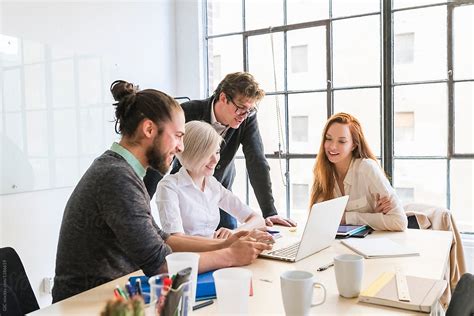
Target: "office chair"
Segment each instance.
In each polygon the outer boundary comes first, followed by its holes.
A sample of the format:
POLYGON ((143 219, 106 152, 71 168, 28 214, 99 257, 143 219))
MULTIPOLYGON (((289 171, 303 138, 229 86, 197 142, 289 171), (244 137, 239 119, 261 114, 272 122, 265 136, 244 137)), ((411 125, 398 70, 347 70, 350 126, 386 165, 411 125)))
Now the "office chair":
POLYGON ((452 296, 451 301, 446 312, 446 316, 469 316, 474 315, 474 275, 469 273, 465 273, 461 278, 456 287, 454 291, 452 296))
POLYGON ((0 259, 2 270, 2 278, 6 277, 0 284, 1 294, 6 301, 2 300, 2 316, 12 316, 23 315, 39 309, 39 306, 20 258, 14 249, 10 247, 3 248, 0 248, 0 259))

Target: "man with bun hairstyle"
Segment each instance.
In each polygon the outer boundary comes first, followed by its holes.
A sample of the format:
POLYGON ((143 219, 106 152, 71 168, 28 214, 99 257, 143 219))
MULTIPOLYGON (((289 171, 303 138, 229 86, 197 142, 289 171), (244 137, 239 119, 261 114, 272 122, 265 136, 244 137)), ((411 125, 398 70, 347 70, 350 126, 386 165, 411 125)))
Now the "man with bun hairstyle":
MULTIPOLYGON (((256 115, 258 102, 264 97, 265 93, 250 73, 244 72, 236 72, 229 74, 221 81, 211 97, 203 100, 193 100, 182 104, 187 122, 194 120, 204 121, 212 125, 215 130, 222 136, 224 140, 221 145, 221 159, 215 169, 214 177, 226 188, 231 190, 236 175, 234 160, 237 151, 241 144, 244 155, 250 181, 266 223, 269 227, 275 224, 287 226, 297 226, 294 221, 279 216, 274 204, 272 191, 269 165, 265 157, 263 145, 256 115)), ((161 175, 154 170, 149 169, 144 181, 151 198, 154 194, 158 183, 161 179, 161 175)), ((236 219, 224 211, 220 209, 220 222, 218 228, 222 227, 235 230, 237 224, 236 219)), ((176 173, 181 166, 176 163, 171 173, 176 173)))
POLYGON ((160 229, 152 218, 149 196, 143 181, 147 168, 151 167, 162 173, 166 173, 176 153, 183 150, 182 138, 185 132, 185 120, 183 110, 175 100, 163 92, 150 89, 139 91, 133 84, 120 80, 111 84, 111 91, 115 101, 116 131, 122 135, 121 140, 96 159, 82 177, 70 197, 65 208, 58 243, 53 293, 53 303, 61 300, 140 269, 149 277, 166 271, 165 257, 173 251, 189 251, 200 252, 199 272, 225 267, 247 265, 254 261, 261 251, 271 248, 267 243, 257 241, 269 241, 269 234, 261 232, 240 232, 225 240, 216 240, 192 236, 171 236, 160 229))

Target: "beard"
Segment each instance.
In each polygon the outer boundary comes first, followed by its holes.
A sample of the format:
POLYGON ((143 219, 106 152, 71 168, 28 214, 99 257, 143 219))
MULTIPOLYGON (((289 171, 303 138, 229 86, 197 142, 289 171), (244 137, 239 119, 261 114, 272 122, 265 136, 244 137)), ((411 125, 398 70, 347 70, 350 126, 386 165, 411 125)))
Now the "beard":
POLYGON ((157 135, 154 139, 152 147, 148 149, 147 153, 146 151, 146 156, 148 160, 149 166, 154 169, 161 173, 163 175, 167 173, 171 165, 167 163, 167 154, 162 152, 160 149, 161 147, 161 143, 157 135))

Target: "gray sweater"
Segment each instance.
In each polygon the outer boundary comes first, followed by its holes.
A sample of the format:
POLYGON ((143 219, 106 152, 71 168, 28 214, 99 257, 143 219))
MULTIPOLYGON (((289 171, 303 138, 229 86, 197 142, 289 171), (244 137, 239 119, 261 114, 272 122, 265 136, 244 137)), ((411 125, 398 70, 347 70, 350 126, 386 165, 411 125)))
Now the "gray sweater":
POLYGON ((143 182, 124 158, 115 152, 108 150, 94 161, 79 182, 68 201, 63 217, 58 243, 53 293, 53 303, 140 269, 148 276, 157 274, 167 255, 172 251, 164 241, 170 236, 158 227, 151 214, 149 197, 143 182))

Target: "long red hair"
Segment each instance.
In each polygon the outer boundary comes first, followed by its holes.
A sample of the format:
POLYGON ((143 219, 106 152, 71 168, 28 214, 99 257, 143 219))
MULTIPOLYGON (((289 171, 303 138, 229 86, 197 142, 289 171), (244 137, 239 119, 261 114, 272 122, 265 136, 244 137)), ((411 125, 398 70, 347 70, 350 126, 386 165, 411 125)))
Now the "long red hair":
POLYGON ((325 201, 334 198, 335 178, 335 167, 328 159, 326 155, 324 146, 328 130, 332 124, 336 123, 345 124, 349 126, 350 131, 354 146, 352 153, 353 158, 368 158, 377 161, 375 156, 370 148, 364 135, 362 129, 360 122, 353 116, 347 113, 340 112, 330 117, 326 123, 322 134, 322 138, 319 150, 313 170, 313 181, 310 199, 310 207, 315 203, 325 201))

